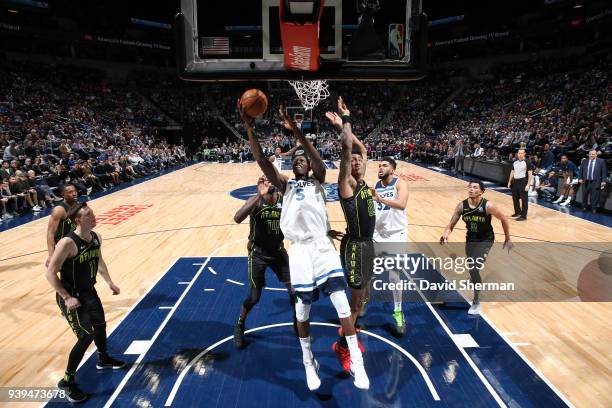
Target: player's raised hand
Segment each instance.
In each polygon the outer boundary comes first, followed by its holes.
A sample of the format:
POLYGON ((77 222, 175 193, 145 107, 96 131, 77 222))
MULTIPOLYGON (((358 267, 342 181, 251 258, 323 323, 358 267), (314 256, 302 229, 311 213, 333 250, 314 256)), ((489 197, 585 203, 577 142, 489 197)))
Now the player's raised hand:
POLYGON ((265 177, 261 177, 258 179, 257 188, 257 194, 261 197, 268 193, 270 186, 270 182, 265 177))
POLYGON ((294 130, 298 127, 296 123, 288 114, 285 107, 282 104, 279 108, 279 113, 284 127, 290 130, 294 130))
POLYGON ((350 112, 341 96, 339 96, 338 101, 338 110, 341 116, 350 115, 350 112))
POLYGON ((240 116, 244 123, 247 128, 252 128, 253 124, 254 118, 249 117, 245 112, 243 107, 240 102, 240 98, 237 101, 237 106, 240 116))
POLYGON ((334 126, 340 130, 342 130, 342 120, 340 116, 337 113, 333 112, 326 112, 325 116, 326 116, 333 126, 334 126))

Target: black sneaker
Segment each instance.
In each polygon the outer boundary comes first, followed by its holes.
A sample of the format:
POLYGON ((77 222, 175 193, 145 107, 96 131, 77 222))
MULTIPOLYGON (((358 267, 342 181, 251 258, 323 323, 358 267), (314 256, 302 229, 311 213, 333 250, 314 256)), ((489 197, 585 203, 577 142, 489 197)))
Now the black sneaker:
POLYGON ((69 382, 63 379, 58 382, 58 388, 66 392, 66 397, 69 402, 74 403, 81 403, 85 401, 89 398, 89 395, 81 391, 78 386, 76 382, 69 382))
POLYGON ((234 334, 233 332, 234 339, 234 343, 236 348, 241 349, 245 347, 244 332, 244 325, 238 324, 237 324, 234 329, 234 334))
POLYGON ((110 369, 117 370, 122 368, 125 367, 126 363, 122 361, 111 358, 113 357, 107 356, 99 356, 98 361, 96 367, 99 370, 110 369))

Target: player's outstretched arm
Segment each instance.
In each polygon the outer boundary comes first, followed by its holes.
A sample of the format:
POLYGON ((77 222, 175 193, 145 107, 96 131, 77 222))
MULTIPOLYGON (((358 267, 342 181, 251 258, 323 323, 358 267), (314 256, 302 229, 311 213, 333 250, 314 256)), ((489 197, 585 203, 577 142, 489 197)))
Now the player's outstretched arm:
MULTIPOLYGON (((296 145, 286 152, 282 152, 280 153, 280 157, 284 159, 286 157, 291 157, 296 150, 300 147, 300 143, 297 143, 296 145)), ((269 161, 273 163, 276 159, 275 155, 273 155, 269 157, 269 161)))
POLYGON ((261 169, 270 182, 282 192, 285 192, 287 181, 288 180, 286 176, 280 173, 264 154, 260 144, 254 132, 253 125, 253 119, 246 115, 238 99, 238 109, 247 131, 248 139, 252 154, 261 169))
POLYGON ((362 157, 364 161, 364 162, 363 170, 365 174, 365 166, 367 162, 367 150, 365 146, 358 138, 353 132, 352 134, 353 150, 359 153, 362 157))
POLYGON ((487 201, 486 210, 487 214, 489 214, 500 220, 504 231, 505 237, 504 243, 503 247, 509 250, 513 247, 513 243, 512 243, 509 229, 509 224, 507 218, 498 207, 487 201))
POLYGON ((363 164, 360 170, 360 176, 363 178, 365 175, 367 164, 368 157, 367 156, 367 149, 354 133, 352 133, 353 153, 357 153, 361 155, 363 164))
POLYGON ((300 143, 297 143, 296 145, 286 152, 280 154, 281 157, 283 158, 287 157, 291 157, 296 150, 301 146, 300 143))
POLYGON ((338 97, 338 108, 341 118, 340 120, 342 124, 341 139, 341 156, 339 172, 338 185, 340 196, 345 199, 353 196, 356 185, 356 181, 351 174, 351 161, 353 145, 353 138, 352 129, 350 121, 350 112, 344 103, 342 97, 338 97))
POLYGON ((258 194, 256 194, 248 199, 244 205, 236 212, 233 219, 236 223, 240 224, 246 217, 250 215, 257 206, 261 198, 258 194))
MULTIPOLYGON (((365 174, 366 167, 367 161, 367 149, 363 143, 359 139, 352 131, 352 124, 351 126, 352 153, 357 153, 361 155, 363 160, 364 164, 361 171, 362 175, 365 174)), ((325 116, 328 118, 332 125, 338 129, 339 131, 343 131, 343 126, 342 119, 338 113, 332 112, 326 112, 325 116)))
POLYGON ((409 195, 408 184, 404 179, 398 178, 396 186, 397 192, 397 199, 388 199, 380 197, 377 193, 375 189, 372 189, 373 199, 378 202, 388 206, 392 208, 397 209, 404 211, 407 205, 408 197, 409 195))
POLYGON ((235 213, 234 217, 234 221, 239 224, 257 208, 262 198, 266 193, 269 190, 270 184, 264 177, 260 177, 257 184, 257 191, 255 195, 249 198, 245 204, 235 213))
POLYGON ((317 150, 305 137, 293 119, 290 118, 285 109, 281 104, 279 111, 281 117, 286 127, 290 128, 297 139, 304 149, 309 158, 311 167, 313 171, 313 175, 320 183, 324 183, 326 174, 326 168, 317 150))
POLYGON ((446 242, 448 242, 448 238, 450 234, 453 230, 456 224, 459 220, 463 211, 463 204, 460 202, 456 207, 450 221, 445 229, 441 238, 440 239, 440 243, 443 244, 446 242))

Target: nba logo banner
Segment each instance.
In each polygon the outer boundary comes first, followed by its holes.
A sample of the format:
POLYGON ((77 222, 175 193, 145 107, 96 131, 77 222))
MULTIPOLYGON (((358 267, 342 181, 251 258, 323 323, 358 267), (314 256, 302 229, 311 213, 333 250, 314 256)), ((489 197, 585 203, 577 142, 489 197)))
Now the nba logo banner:
POLYGON ((404 24, 389 24, 388 47, 388 57, 394 59, 399 59, 403 58, 404 54, 404 24))

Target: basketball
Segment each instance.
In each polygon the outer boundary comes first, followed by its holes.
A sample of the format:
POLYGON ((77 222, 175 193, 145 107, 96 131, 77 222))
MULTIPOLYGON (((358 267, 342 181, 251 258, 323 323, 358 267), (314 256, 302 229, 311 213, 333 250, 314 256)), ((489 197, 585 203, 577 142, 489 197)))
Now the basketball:
POLYGON ((261 115, 267 110, 268 106, 268 99, 265 93, 258 89, 249 89, 243 93, 240 99, 241 106, 242 106, 245 112, 249 117, 253 118, 257 117, 261 115))

